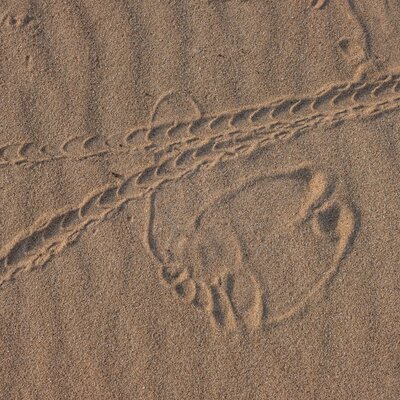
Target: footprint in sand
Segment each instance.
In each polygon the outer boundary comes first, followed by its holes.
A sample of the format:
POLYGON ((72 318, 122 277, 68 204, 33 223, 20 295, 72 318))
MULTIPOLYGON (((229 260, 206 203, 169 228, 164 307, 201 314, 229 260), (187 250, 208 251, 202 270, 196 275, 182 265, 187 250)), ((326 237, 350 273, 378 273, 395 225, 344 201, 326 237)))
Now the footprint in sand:
POLYGON ((341 196, 333 181, 324 173, 307 164, 289 170, 256 176, 214 195, 206 205, 180 205, 178 199, 171 199, 171 192, 167 194, 160 193, 152 199, 150 220, 147 237, 150 250, 162 264, 161 273, 162 282, 167 285, 186 303, 192 304, 208 313, 213 326, 219 329, 234 330, 239 329, 252 330, 281 323, 301 313, 326 286, 337 272, 354 239, 356 227, 355 213, 341 196), (168 210, 164 206, 169 200, 176 205, 168 210))

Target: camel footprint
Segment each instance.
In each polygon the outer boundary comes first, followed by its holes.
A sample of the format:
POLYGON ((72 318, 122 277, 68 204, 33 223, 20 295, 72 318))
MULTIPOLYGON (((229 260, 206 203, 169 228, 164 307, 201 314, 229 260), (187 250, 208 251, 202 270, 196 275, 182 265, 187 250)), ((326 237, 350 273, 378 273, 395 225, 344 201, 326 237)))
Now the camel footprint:
POLYGON ((355 214, 342 196, 333 179, 323 172, 310 165, 304 164, 288 170, 279 171, 250 178, 233 188, 215 194, 206 206, 191 204, 181 208, 171 197, 171 192, 160 193, 152 198, 150 222, 146 236, 149 249, 161 264, 160 271, 161 281, 186 303, 193 305, 209 315, 211 324, 215 329, 229 331, 242 330, 253 331, 265 326, 281 323, 301 313, 338 271, 340 264, 350 248, 354 238, 356 226, 355 214), (175 204, 173 216, 164 206, 168 200, 175 204))

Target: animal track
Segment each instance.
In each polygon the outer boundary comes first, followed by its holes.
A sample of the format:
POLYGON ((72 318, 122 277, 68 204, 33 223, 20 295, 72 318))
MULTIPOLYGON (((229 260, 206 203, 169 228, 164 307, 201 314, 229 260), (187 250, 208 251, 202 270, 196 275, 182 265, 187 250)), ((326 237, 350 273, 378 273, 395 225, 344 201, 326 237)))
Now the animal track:
POLYGON ((316 9, 321 9, 327 4, 328 0, 311 0, 311 4, 310 2, 311 7, 312 7, 316 9))
MULTIPOLYGON (((157 161, 135 174, 126 178, 118 185, 107 187, 99 191, 81 204, 71 209, 59 211, 47 218, 43 218, 26 232, 21 233, 18 237, 9 244, 3 247, 0 252, 0 287, 22 271, 29 270, 37 266, 42 265, 55 254, 59 252, 85 229, 88 224, 100 222, 110 213, 126 202, 149 194, 166 183, 176 181, 201 169, 212 167, 224 159, 229 159, 250 154, 256 149, 269 141, 282 140, 297 132, 286 129, 284 124, 276 123, 270 130, 257 129, 245 133, 235 130, 210 138, 186 142, 176 150, 161 154, 157 161), (68 229, 63 229, 66 223, 64 219, 69 220, 68 229), (57 226, 57 229, 50 229, 50 226, 57 226)), ((31 150, 31 144, 12 148, 22 155, 31 150)), ((10 146, 2 149, 3 158, 10 150, 10 146)), ((73 142, 69 141, 68 146, 73 142)))
POLYGON ((100 222, 112 212, 130 200, 147 195, 165 183, 178 180, 190 173, 194 173, 197 169, 213 166, 225 151, 214 150, 214 152, 196 154, 196 148, 192 150, 191 156, 184 159, 178 155, 164 161, 160 164, 152 165, 138 173, 128 177, 119 184, 106 187, 91 195, 76 207, 58 211, 48 217, 44 216, 31 228, 17 236, 12 242, 2 248, 0 252, 0 287, 20 273, 44 264, 55 254, 61 251, 67 245, 73 241, 91 224, 100 222))
POLYGON ((284 131, 293 132, 302 132, 317 126, 328 125, 351 119, 368 117, 398 109, 400 105, 400 73, 391 73, 371 81, 364 80, 328 86, 313 95, 303 97, 286 98, 261 105, 209 116, 202 116, 191 119, 167 122, 137 128, 126 134, 106 136, 98 135, 82 135, 71 137, 58 148, 52 149, 47 145, 39 145, 31 142, 9 143, 0 146, 0 166, 35 164, 66 159, 79 160, 109 154, 131 154, 137 152, 144 154, 153 154, 156 160, 161 155, 168 154, 199 143, 226 142, 226 136, 236 136, 245 143, 251 136, 257 134, 271 137, 284 131))
POLYGON ((4 24, 5 25, 9 28, 16 29, 20 28, 21 29, 31 24, 34 19, 33 15, 27 14, 20 14, 16 15, 12 13, 8 12, 7 12, 2 15, 2 16, 0 20, 0 24, 4 24))
MULTIPOLYGON (((154 160, 138 172, 125 178, 117 185, 111 185, 95 192, 76 206, 61 210, 44 217, 1 249, 0 254, 0 288, 21 273, 43 265, 81 235, 89 225, 100 223, 122 205, 136 198, 147 196, 154 200, 155 192, 165 184, 176 182, 203 169, 212 168, 223 160, 246 156, 268 143, 292 138, 308 129, 350 119, 367 117, 398 109, 400 104, 400 74, 387 74, 376 80, 355 82, 333 85, 309 97, 285 99, 268 104, 213 116, 140 128, 122 137, 80 136, 72 138, 63 144, 61 151, 53 150, 45 146, 37 146, 33 143, 10 144, 0 147, 0 165, 37 163, 60 159, 80 159, 102 154, 138 151, 154 155, 154 160)), ((328 238, 336 243, 336 250, 329 267, 298 297, 298 301, 285 309, 273 314, 265 302, 265 289, 257 276, 250 274, 243 268, 233 271, 225 269, 213 280, 205 281, 193 277, 192 272, 170 266, 154 247, 150 228, 148 232, 148 241, 151 251, 158 259, 162 266, 160 273, 163 282, 173 289, 176 294, 185 301, 208 313, 213 325, 218 328, 254 330, 265 324, 270 325, 283 322, 301 312, 336 273, 342 260, 350 248, 356 231, 356 222, 353 210, 342 199, 336 199, 335 183, 321 171, 316 171, 310 167, 300 167, 279 174, 293 175, 302 171, 310 176, 308 181, 309 193, 293 221, 299 225, 310 222, 315 236, 328 238)))
MULTIPOLYGON (((177 227, 177 235, 184 235, 184 239, 170 237, 168 244, 164 242, 169 235, 156 217, 155 194, 150 197, 150 216, 146 238, 149 251, 160 263, 160 280, 186 303, 191 304, 209 315, 211 323, 215 328, 229 331, 240 329, 253 332, 261 327, 279 324, 301 313, 313 299, 326 285, 339 269, 339 265, 351 246, 356 230, 356 221, 354 213, 336 190, 334 181, 321 171, 317 170, 310 165, 301 165, 292 169, 275 172, 248 180, 235 189, 225 192, 197 213, 187 227, 177 227), (299 230, 310 223, 311 230, 318 239, 332 244, 334 250, 325 268, 321 271, 317 270, 302 289, 294 292, 294 300, 287 306, 276 306, 277 299, 282 302, 281 296, 273 296, 271 286, 265 280, 265 266, 259 272, 249 260, 249 248, 241 243, 229 219, 220 220, 216 212, 221 205, 224 210, 242 194, 250 192, 252 188, 265 181, 289 180, 306 183, 306 190, 302 205, 293 216, 291 224, 299 230), (161 233, 165 236, 163 240, 156 237, 161 233), (159 234, 155 230, 155 223, 159 228, 159 234)), ((228 215, 237 215, 238 211, 231 210, 228 215)), ((256 244, 254 250, 259 251, 262 244, 256 244)), ((291 230, 286 220, 282 225, 291 230)), ((256 226, 260 224, 260 218, 256 217, 256 226)), ((247 220, 249 214, 244 211, 247 220)))

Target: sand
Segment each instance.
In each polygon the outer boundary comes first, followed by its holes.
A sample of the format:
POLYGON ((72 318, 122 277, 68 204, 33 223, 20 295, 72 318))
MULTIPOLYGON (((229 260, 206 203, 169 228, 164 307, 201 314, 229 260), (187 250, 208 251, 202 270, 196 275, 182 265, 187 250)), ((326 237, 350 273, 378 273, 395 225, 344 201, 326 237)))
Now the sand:
POLYGON ((400 398, 400 141, 400 4, 394 0, 289 0, 285 1, 239 0, 56 0, 7 0, 0 2, 0 222, 0 399, 180 399, 396 400, 400 398))

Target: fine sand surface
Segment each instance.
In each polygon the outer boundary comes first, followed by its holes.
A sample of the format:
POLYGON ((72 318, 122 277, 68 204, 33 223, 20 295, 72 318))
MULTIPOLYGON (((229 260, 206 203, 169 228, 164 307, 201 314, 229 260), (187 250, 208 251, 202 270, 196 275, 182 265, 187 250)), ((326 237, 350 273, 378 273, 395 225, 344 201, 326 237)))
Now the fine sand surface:
POLYGON ((320 400, 400 400, 400 2, 393 0, 6 0, 0 3, 0 400, 61 399, 208 400, 233 399, 320 400))

